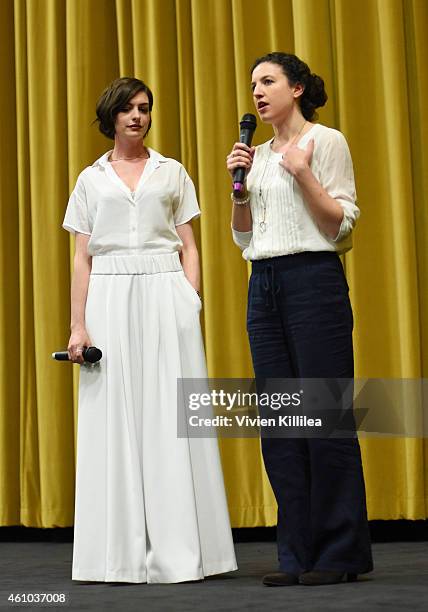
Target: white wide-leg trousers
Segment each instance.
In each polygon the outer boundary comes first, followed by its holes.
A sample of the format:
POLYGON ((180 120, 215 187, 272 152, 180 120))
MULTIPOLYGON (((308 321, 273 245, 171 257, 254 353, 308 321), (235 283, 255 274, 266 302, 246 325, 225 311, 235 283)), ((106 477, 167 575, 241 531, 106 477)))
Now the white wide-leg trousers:
POLYGON ((94 366, 81 366, 80 379, 74 542, 72 579, 87 581, 170 583, 200 579, 205 576, 235 570, 236 565, 218 448, 217 439, 190 439, 177 437, 177 378, 205 378, 207 373, 199 320, 200 300, 184 274, 177 253, 151 256, 101 256, 93 257, 86 309, 86 325, 92 343, 103 351, 102 360, 94 366))

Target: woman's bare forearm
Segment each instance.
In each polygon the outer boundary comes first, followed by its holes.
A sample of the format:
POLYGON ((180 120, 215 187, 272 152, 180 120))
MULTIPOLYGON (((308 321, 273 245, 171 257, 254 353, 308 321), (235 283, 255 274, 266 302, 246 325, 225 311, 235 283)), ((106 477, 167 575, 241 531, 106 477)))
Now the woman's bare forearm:
POLYGON ((343 218, 344 213, 342 208, 338 202, 328 194, 315 177, 309 167, 304 167, 297 172, 294 176, 299 185, 306 203, 308 206, 319 227, 323 233, 332 238, 336 237, 339 231, 343 218))
POLYGON ((85 311, 91 267, 91 258, 82 256, 77 251, 74 258, 74 271, 71 286, 71 318, 70 329, 73 331, 79 328, 85 328, 85 311))
POLYGON ((187 247, 183 247, 180 253, 180 258, 184 273, 186 277, 192 285, 196 291, 200 291, 200 271, 199 256, 198 251, 195 245, 190 245, 187 247))
POLYGON ((183 270, 186 277, 196 291, 199 292, 200 288, 200 271, 199 256, 192 229, 192 222, 189 221, 176 227, 177 233, 182 243, 182 247, 180 253, 180 259, 183 270))
MULTIPOLYGON (((242 232, 248 232, 252 230, 252 219, 251 210, 249 205, 241 205, 233 204, 232 211, 232 228, 237 231, 242 232)), ((245 198, 247 197, 247 193, 245 193, 245 198)))
MULTIPOLYGON (((248 147, 245 143, 234 143, 232 151, 227 157, 227 168, 232 179, 237 168, 244 168, 247 175, 252 166, 255 152, 255 147, 248 147)), ((232 213, 232 227, 235 231, 242 232, 248 232, 252 231, 252 217, 249 203, 246 205, 233 204, 232 213)), ((248 193, 245 185, 240 199, 247 200, 248 193)))

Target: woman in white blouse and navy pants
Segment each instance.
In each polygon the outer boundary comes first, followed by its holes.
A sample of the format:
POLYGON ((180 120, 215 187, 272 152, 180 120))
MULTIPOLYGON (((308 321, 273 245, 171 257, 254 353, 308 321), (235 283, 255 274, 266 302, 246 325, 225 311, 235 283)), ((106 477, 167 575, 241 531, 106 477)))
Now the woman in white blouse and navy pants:
POLYGON ((237 569, 216 439, 185 439, 177 436, 177 379, 208 377, 199 321, 199 262, 190 222, 200 213, 193 184, 182 164, 144 146, 144 138, 150 128, 153 94, 141 80, 123 77, 110 84, 96 104, 100 131, 114 142, 114 148, 82 171, 70 197, 63 227, 77 236, 71 296, 71 335, 68 347, 71 360, 83 364, 82 349, 92 343, 103 351, 103 359, 93 367, 82 366, 80 374, 74 543, 72 579, 84 581, 170 583, 202 579, 206 576, 237 569))
MULTIPOLYGON (((252 262, 247 319, 247 325, 256 379, 297 378, 352 379, 354 374, 352 337, 353 319, 346 281, 338 255, 352 248, 351 232, 358 217, 352 163, 346 140, 339 131, 312 122, 316 108, 326 103, 323 79, 311 73, 307 65, 292 54, 272 53, 257 59, 252 68, 252 85, 254 101, 262 121, 273 124, 274 139, 254 148, 237 142, 227 160, 227 167, 232 175, 237 166, 248 169, 247 185, 240 197, 233 197, 232 229, 234 241, 243 251, 243 257, 252 262)), ((331 584, 373 570, 366 509, 364 482, 358 438, 352 435, 345 438, 262 437, 262 450, 266 468, 278 505, 278 542, 279 572, 264 576, 264 585, 273 586, 331 584)))

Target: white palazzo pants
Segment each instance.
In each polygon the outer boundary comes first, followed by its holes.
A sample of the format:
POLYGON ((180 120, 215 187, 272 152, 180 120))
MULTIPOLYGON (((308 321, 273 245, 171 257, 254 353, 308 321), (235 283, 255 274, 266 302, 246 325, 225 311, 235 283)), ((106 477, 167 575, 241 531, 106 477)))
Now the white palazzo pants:
POLYGON ((201 579, 205 576, 235 570, 236 565, 218 448, 217 439, 186 439, 177 437, 177 378, 205 378, 207 374, 199 318, 200 302, 198 296, 184 275, 178 253, 149 256, 93 256, 86 310, 86 326, 93 344, 103 350, 102 360, 95 366, 81 366, 80 379, 74 542, 72 579, 87 581, 170 583, 201 579))

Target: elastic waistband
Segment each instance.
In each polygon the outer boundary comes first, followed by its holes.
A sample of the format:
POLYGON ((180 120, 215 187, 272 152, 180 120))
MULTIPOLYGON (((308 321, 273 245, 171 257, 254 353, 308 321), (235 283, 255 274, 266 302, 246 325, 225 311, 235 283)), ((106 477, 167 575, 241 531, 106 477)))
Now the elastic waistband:
POLYGON ((264 269, 268 266, 279 270, 290 269, 294 269, 299 267, 308 266, 325 262, 335 261, 339 262, 339 257, 336 252, 328 251, 320 251, 312 252, 306 251, 299 253, 286 255, 252 261, 252 269, 255 271, 260 271, 264 269))
POLYGON ((173 253, 150 255, 141 255, 109 256, 100 255, 92 257, 92 264, 91 275, 104 275, 108 274, 121 275, 128 275, 151 274, 180 271, 182 268, 178 252, 173 253))

